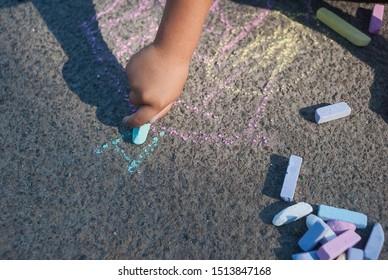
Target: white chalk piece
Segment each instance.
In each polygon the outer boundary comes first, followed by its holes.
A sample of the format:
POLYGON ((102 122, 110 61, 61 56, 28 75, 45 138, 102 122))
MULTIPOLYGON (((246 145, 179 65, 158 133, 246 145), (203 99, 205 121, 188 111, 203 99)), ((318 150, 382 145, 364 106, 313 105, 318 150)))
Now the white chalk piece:
POLYGON ((323 123, 342 118, 350 115, 351 111, 351 109, 348 104, 344 102, 340 102, 340 103, 330 105, 318 108, 315 113, 315 119, 316 123, 320 124, 323 123))
POLYGON ((364 256, 364 251, 362 249, 351 247, 353 248, 349 248, 346 253, 347 253, 347 260, 363 260, 364 256))
POLYGON ((291 202, 293 199, 301 166, 302 162, 302 158, 298 156, 292 155, 291 156, 288 165, 281 192, 280 196, 283 200, 287 202, 291 202))
POLYGON ((137 145, 141 145, 142 144, 146 141, 151 124, 149 123, 146 124, 140 127, 135 127, 133 130, 132 138, 132 142, 137 145))
POLYGON ((322 239, 329 228, 324 222, 320 223, 321 222, 317 221, 308 229, 298 242, 298 244, 303 251, 309 251, 313 249, 320 241, 322 239))
POLYGON ((337 260, 347 260, 347 256, 346 253, 343 253, 339 255, 336 259, 337 260))
POLYGON ((290 223, 310 214, 313 210, 312 206, 309 204, 304 202, 300 202, 296 204, 295 204, 284 209, 274 216, 272 222, 275 226, 279 226, 290 223))
POLYGON ((311 251, 309 252, 305 252, 293 254, 292 257, 293 260, 319 260, 319 259, 317 255, 317 251, 311 251))
POLYGON ((353 224, 358 228, 363 229, 361 228, 366 228, 367 224, 367 216, 364 214, 357 212, 345 209, 324 205, 319 205, 318 208, 318 217, 319 217, 325 221, 334 220, 338 220, 348 222, 353 224))
POLYGON ((337 236, 334 232, 322 219, 317 216, 313 214, 311 214, 307 216, 306 221, 306 225, 309 229, 311 227, 317 222, 323 225, 327 229, 323 237, 320 241, 321 244, 323 244, 333 239, 337 236))
POLYGON ((381 251, 383 246, 384 240, 384 234, 383 229, 380 223, 375 223, 373 227, 372 231, 366 244, 364 250, 364 259, 371 260, 378 260, 381 251))

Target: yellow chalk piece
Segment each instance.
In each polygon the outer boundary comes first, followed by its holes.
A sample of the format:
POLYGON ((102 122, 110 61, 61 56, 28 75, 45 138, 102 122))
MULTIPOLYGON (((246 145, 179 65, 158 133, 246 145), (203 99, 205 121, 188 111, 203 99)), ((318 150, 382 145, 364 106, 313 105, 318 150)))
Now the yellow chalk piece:
POLYGON ((355 45, 360 47, 367 46, 371 40, 371 38, 347 22, 332 12, 324 8, 320 8, 317 12, 317 18, 322 22, 328 26, 355 45))

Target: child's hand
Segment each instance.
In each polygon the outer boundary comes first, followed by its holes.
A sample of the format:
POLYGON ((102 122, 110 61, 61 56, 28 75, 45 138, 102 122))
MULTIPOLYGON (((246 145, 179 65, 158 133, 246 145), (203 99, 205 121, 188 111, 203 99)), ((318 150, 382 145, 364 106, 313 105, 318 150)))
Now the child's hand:
POLYGON ((140 107, 137 112, 124 118, 124 122, 126 126, 135 127, 139 127, 148 122, 152 123, 167 114, 174 102, 180 95, 183 89, 188 76, 189 61, 175 56, 174 54, 165 52, 152 43, 132 56, 126 67, 126 72, 132 90, 129 95, 129 99, 131 103, 140 107))

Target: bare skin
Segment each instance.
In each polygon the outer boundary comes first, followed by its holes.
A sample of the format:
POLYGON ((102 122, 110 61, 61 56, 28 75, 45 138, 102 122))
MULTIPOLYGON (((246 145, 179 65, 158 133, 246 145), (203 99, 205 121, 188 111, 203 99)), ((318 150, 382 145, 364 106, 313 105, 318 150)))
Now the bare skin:
POLYGON ((137 112, 129 116, 125 117, 123 121, 126 126, 133 127, 138 127, 143 125, 148 122, 152 123, 166 115, 171 108, 175 100, 180 96, 186 82, 188 75, 188 71, 191 58, 200 38, 203 26, 212 2, 212 0, 167 0, 162 19, 156 36, 154 42, 133 55, 126 66, 126 71, 132 90, 129 95, 130 102, 135 105, 140 106, 137 112))

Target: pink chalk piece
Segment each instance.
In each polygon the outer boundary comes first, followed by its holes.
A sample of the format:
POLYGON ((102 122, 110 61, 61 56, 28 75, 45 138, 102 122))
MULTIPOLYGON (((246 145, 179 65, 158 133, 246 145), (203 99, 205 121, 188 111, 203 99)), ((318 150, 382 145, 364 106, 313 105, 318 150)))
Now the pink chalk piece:
POLYGON ((329 220, 331 221, 327 221, 327 225, 331 228, 334 233, 338 235, 348 230, 351 230, 355 231, 356 230, 356 226, 353 224, 348 222, 337 220, 329 220))
POLYGON ((376 4, 374 7, 371 17, 370 22, 369 29, 369 33, 374 34, 378 34, 382 26, 382 22, 384 13, 384 5, 382 4, 376 4))
POLYGON ((321 246, 317 251, 317 254, 320 260, 332 260, 336 258, 350 248, 357 244, 361 239, 361 238, 356 232, 352 230, 348 230, 340 235, 321 246))

